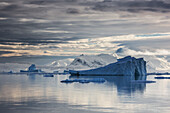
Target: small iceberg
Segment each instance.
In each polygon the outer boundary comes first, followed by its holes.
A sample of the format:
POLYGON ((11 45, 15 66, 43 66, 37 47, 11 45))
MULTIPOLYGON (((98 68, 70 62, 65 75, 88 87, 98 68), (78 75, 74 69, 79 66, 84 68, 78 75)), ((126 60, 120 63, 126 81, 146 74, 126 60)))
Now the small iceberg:
POLYGON ((11 74, 14 72, 12 71, 7 72, 10 74, 11 74))
POLYGON ((52 74, 47 74, 43 75, 43 77, 54 77, 54 75, 52 74))
POLYGON ((155 79, 170 79, 170 77, 166 77, 162 76, 163 77, 155 77, 155 79))
POLYGON ((43 72, 41 70, 36 68, 35 64, 33 64, 26 70, 20 70, 20 72, 43 72))
POLYGON ((63 80, 60 82, 65 83, 71 83, 75 82, 84 83, 91 83, 89 82, 96 83, 104 83, 105 81, 105 79, 101 78, 95 78, 93 79, 69 79, 63 80))
POLYGON ((70 79, 65 79, 67 80, 62 80, 61 83, 73 83, 74 81, 70 79))
POLYGON ((156 83, 156 81, 143 80, 132 80, 131 83, 156 83))

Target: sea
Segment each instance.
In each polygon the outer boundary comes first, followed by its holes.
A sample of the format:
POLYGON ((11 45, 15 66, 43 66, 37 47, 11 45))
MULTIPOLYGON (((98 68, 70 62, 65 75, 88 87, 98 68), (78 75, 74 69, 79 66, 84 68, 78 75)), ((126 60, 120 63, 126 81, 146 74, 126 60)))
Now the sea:
POLYGON ((72 82, 74 83, 63 83, 60 81, 67 79, 82 79, 81 76, 70 76, 69 74, 63 75, 54 75, 54 77, 44 77, 43 75, 29 74, 0 74, 0 113, 170 113, 170 79, 155 79, 156 75, 151 75, 147 76, 147 80, 155 81, 155 83, 132 83, 123 78, 123 76, 86 76, 82 78, 84 79, 102 78, 106 81, 102 83, 93 82, 87 83, 72 82))

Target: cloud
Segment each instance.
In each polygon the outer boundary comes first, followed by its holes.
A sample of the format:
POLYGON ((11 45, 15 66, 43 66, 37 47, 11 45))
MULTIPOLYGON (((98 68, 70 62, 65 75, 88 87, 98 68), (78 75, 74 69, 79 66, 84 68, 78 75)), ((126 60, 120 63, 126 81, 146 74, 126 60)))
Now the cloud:
POLYGON ((0 20, 5 20, 9 18, 0 17, 0 20))
POLYGON ((41 0, 35 0, 37 1, 33 0, 29 0, 29 1, 25 3, 33 4, 44 5, 50 4, 63 3, 73 3, 78 1, 76 0, 47 0, 49 1, 41 0))
POLYGON ((15 4, 10 4, 12 5, 8 5, 0 10, 4 11, 13 11, 18 9, 21 8, 20 6, 15 4))
POLYGON ((159 12, 164 12, 162 13, 169 12, 170 12, 170 3, 169 3, 162 1, 153 0, 149 1, 144 1, 146 0, 140 1, 135 0, 133 1, 118 1, 106 0, 102 1, 104 2, 99 2, 94 5, 95 6, 91 8, 94 10, 105 11, 124 11, 136 13, 142 11, 159 12))
POLYGON ((125 56, 129 55, 134 56, 140 55, 141 56, 142 55, 143 56, 147 55, 152 56, 157 56, 155 55, 161 56, 166 55, 170 55, 170 51, 165 49, 157 49, 153 51, 145 50, 137 50, 139 51, 134 50, 124 47, 125 48, 121 48, 117 49, 116 53, 119 55, 124 55, 125 56))
POLYGON ((10 5, 10 3, 6 2, 0 2, 0 5, 1 7, 10 5))
POLYGON ((49 20, 39 19, 35 19, 31 18, 33 19, 29 18, 20 18, 19 21, 22 22, 28 22, 41 23, 49 23, 49 20))
POLYGON ((64 31, 59 30, 61 31, 57 30, 35 30, 32 32, 39 33, 37 32, 42 33, 72 33, 74 32, 64 31))
MULTIPOLYGON (((95 54, 104 53, 108 54, 109 53, 113 54, 116 50, 116 53, 126 55, 170 55, 170 52, 164 48, 156 49, 151 49, 156 45, 149 43, 148 48, 147 47, 145 43, 145 42, 149 42, 148 40, 154 41, 155 40, 161 39, 163 38, 168 39, 169 35, 169 33, 158 33, 156 34, 149 34, 141 35, 143 34, 137 35, 128 35, 116 36, 106 37, 83 39, 79 39, 75 37, 71 37, 66 40, 67 39, 58 38, 50 39, 38 40, 34 39, 26 41, 30 43, 28 45, 27 43, 23 44, 21 42, 17 42, 16 45, 6 45, 5 47, 3 43, 1 47, 5 50, 12 48, 11 50, 19 50, 18 53, 20 50, 20 55, 22 55, 22 52, 25 53, 32 55, 37 51, 37 54, 44 55, 60 55, 58 56, 65 55, 69 55, 74 54, 72 55, 87 54, 95 54), (48 51, 48 53, 40 52, 42 51, 48 51), (142 44, 142 47, 139 45, 137 44, 142 44), (65 40, 65 42, 61 41, 65 40), (141 41, 145 41, 143 42, 141 43, 141 41), (130 49, 128 48, 130 45, 130 49), (146 48, 142 48, 143 46, 146 48)), ((159 43, 158 48, 162 44, 158 41, 159 43)), ((161 43, 165 45, 164 41, 161 43)), ((55 30, 56 29, 51 29, 53 30, 55 30)), ((49 30, 51 30, 50 29, 46 29, 49 30)))
POLYGON ((0 55, 13 53, 15 52, 9 51, 0 51, 0 55))
MULTIPOLYGON (((4 47, 1 48, 4 50, 24 50, 43 50, 49 51, 49 55, 73 54, 79 54, 84 51, 86 54, 107 53, 112 53, 120 47, 125 46, 128 48, 142 48, 142 44, 149 48, 153 46, 154 47, 159 44, 154 40, 161 38, 165 38, 166 42, 162 40, 161 49, 166 48, 169 46, 163 47, 163 43, 167 43, 169 35, 170 23, 168 13, 169 9, 169 2, 161 1, 152 1, 127 0, 123 1, 113 0, 45 0, 25 0, 27 1, 19 0, 9 0, 5 2, 0 2, 0 28, 1 26, 0 35, 0 42, 4 47), (153 39, 155 44, 150 45, 153 39), (131 13, 136 12, 138 13, 131 13), (10 48, 5 47, 7 46, 10 48)), ((32 52, 26 52, 29 54, 33 54, 32 52)), ((41 55, 45 54, 42 51, 41 55)))
POLYGON ((78 9, 74 8, 68 8, 67 11, 68 14, 79 14, 80 13, 78 9))
POLYGON ((138 40, 124 41, 118 42, 122 44, 120 45, 131 49, 138 50, 150 50, 152 51, 156 49, 164 49, 169 50, 170 48, 169 42, 170 40, 170 36, 164 37, 159 36, 159 37, 147 39, 146 37, 144 40, 138 40))
POLYGON ((129 41, 137 41, 141 40, 156 39, 160 39, 160 37, 163 38, 169 38, 170 37, 170 33, 168 32, 166 33, 159 33, 149 34, 141 35, 143 34, 139 35, 135 35, 131 34, 127 35, 113 36, 106 37, 102 37, 91 39, 91 41, 96 41, 94 42, 101 41, 116 42, 129 41))

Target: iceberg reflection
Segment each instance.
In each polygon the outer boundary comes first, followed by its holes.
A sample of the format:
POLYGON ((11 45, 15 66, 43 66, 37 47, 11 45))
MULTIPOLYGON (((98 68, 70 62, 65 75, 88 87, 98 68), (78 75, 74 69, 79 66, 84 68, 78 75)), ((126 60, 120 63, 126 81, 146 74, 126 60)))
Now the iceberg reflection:
MULTIPOLYGON (((130 81, 132 81, 130 76, 71 76, 68 78, 73 79, 94 79, 98 78, 105 79, 107 82, 103 85, 106 85, 108 87, 116 87, 117 89, 118 95, 121 94, 130 94, 136 92, 136 91, 139 92, 143 93, 146 87, 146 84, 145 83, 141 83, 135 84, 130 81)), ((137 80, 136 81, 140 80, 141 81, 146 81, 147 76, 142 76, 144 77, 141 77, 137 80)))

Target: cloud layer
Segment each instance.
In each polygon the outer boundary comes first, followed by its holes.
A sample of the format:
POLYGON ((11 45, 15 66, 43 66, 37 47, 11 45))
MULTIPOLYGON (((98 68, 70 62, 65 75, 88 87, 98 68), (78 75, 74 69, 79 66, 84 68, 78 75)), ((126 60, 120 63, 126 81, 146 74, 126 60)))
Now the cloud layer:
POLYGON ((126 46, 129 48, 138 48, 140 50, 147 50, 150 48, 152 49, 157 45, 155 44, 150 45, 147 41, 149 40, 149 42, 153 41, 156 43, 160 38, 164 40, 160 43, 161 49, 168 49, 170 46, 163 47, 164 43, 165 43, 169 40, 170 18, 169 14, 170 12, 170 2, 167 0, 98 0, 31 0, 1 0, 0 5, 0 28, 1 26, 0 35, 0 46, 1 56, 13 56, 36 55, 59 55, 70 55, 72 54, 77 55, 83 53, 89 54, 106 53, 112 53, 118 49, 119 47, 126 46), (140 46, 138 47, 134 47, 133 45, 140 46), (146 47, 142 46, 143 43, 146 47), (154 36, 155 33, 158 36, 154 36), (143 36, 138 35, 142 34, 143 36), (150 36, 147 34, 151 34, 150 36))

